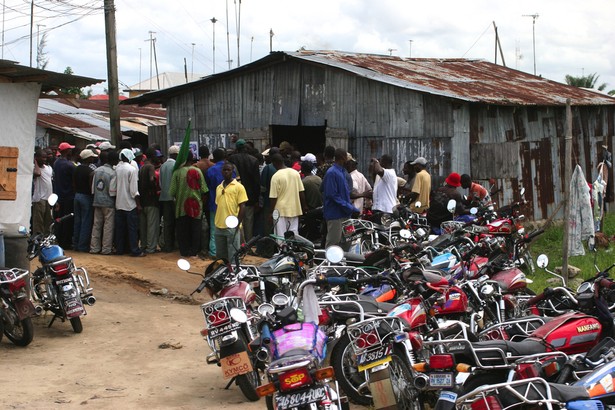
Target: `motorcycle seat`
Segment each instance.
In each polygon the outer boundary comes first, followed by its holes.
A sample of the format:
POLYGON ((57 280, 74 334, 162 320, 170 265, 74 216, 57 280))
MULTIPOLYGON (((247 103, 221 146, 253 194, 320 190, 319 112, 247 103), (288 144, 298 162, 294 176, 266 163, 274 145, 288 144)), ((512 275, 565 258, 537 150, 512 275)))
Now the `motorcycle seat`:
POLYGON ((350 252, 344 252, 344 257, 347 261, 354 262, 364 262, 365 260, 365 256, 361 254, 358 254, 350 252))
POLYGON ((511 362, 517 358, 534 354, 547 352, 547 346, 540 340, 528 338, 520 342, 516 342, 505 340, 491 340, 472 343, 473 349, 486 349, 476 351, 476 354, 483 364, 487 365, 505 364, 502 360, 500 349, 509 360, 511 362))
POLYGON ((287 351, 277 359, 271 362, 270 367, 275 367, 275 364, 280 364, 277 362, 283 361, 287 363, 294 360, 299 361, 303 359, 307 356, 313 356, 311 352, 305 349, 296 348, 287 351))
MULTIPOLYGON (((393 309, 396 305, 391 303, 379 302, 370 297, 359 295, 359 299, 357 301, 363 309, 364 313, 370 315, 375 315, 380 314, 385 315, 393 309)), ((355 304, 344 304, 340 305, 333 305, 334 310, 333 315, 337 318, 342 319, 346 319, 354 317, 358 317, 359 311, 359 307, 355 304)))
MULTIPOLYGON (((587 400, 590 398, 587 389, 582 386, 573 386, 561 384, 549 383, 552 398, 561 402, 564 403, 577 400, 587 400)), ((532 383, 530 388, 528 388, 531 382, 527 382, 511 387, 516 391, 527 399, 530 400, 540 400, 546 396, 546 389, 543 383, 532 383)), ((500 390, 500 396, 503 406, 510 406, 519 402, 518 398, 514 397, 514 393, 504 390, 500 390)))

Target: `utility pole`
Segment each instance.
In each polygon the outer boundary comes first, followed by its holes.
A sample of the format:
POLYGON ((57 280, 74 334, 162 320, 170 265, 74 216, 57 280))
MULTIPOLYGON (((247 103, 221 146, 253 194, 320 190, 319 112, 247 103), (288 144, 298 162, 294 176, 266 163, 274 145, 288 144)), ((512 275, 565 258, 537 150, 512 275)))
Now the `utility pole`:
POLYGON ((194 55, 195 43, 191 43, 192 47, 192 54, 191 59, 192 57, 191 68, 191 76, 190 81, 192 81, 194 76, 194 69, 193 71, 194 65, 194 55))
POLYGON ((156 72, 157 82, 158 91, 159 90, 161 89, 160 84, 160 79, 158 70, 157 59, 155 43, 156 43, 156 39, 154 37, 153 42, 154 60, 156 72))
POLYGON ((241 0, 239 0, 236 23, 237 39, 237 67, 241 66, 240 65, 240 37, 241 17, 241 0))
POLYGON ((566 101, 566 120, 565 149, 564 192, 564 230, 563 245, 562 266, 562 270, 561 274, 564 279, 566 284, 568 276, 568 253, 569 242, 570 220, 569 221, 570 204, 569 197, 570 193, 569 182, 571 177, 572 159, 572 122, 571 101, 568 97, 566 101))
POLYGON ((534 14, 530 15, 523 15, 523 17, 531 17, 532 19, 532 23, 533 43, 533 67, 534 71, 533 72, 535 76, 536 74, 536 58, 535 37, 535 21, 539 16, 538 12, 534 14))
POLYGON ((252 35, 251 39, 250 56, 250 62, 252 62, 253 61, 252 56, 253 46, 254 38, 252 35))
POLYGON ((142 48, 138 48, 139 50, 139 84, 141 84, 142 78, 141 74, 142 70, 142 48))
POLYGON ((230 37, 229 28, 228 7, 228 0, 226 0, 226 18, 227 38, 227 58, 228 68, 230 71, 231 67, 232 60, 230 56, 230 37))
POLYGON ((209 20, 212 22, 213 32, 213 38, 212 42, 213 52, 212 50, 213 65, 212 74, 215 74, 215 24, 218 20, 214 17, 209 20))
POLYGON ((392 56, 392 52, 395 51, 397 51, 397 49, 389 48, 388 50, 390 54, 390 56, 392 56))
POLYGON ((409 42, 409 58, 412 58, 412 44, 413 40, 408 40, 409 42))
POLYGON ((152 73, 153 65, 153 60, 152 62, 153 56, 153 46, 155 39, 153 36, 156 33, 152 31, 149 31, 150 38, 143 41, 149 42, 150 44, 150 60, 149 81, 149 89, 151 92, 152 88, 152 83, 153 71, 152 73))
POLYGON ((30 62, 29 66, 32 67, 33 63, 33 35, 34 15, 34 0, 31 0, 31 8, 30 13, 31 11, 30 26, 30 53, 29 58, 30 56, 30 62))
POLYGON ((495 64, 497 64, 498 52, 498 48, 502 59, 502 64, 505 68, 506 66, 503 51, 500 42, 499 38, 498 29, 495 23, 493 20, 493 24, 495 32, 495 64))
POLYGON ((270 31, 270 54, 272 51, 272 41, 274 34, 273 30, 271 28, 270 31))
POLYGON ((114 0, 104 0, 105 29, 106 39, 107 61, 108 81, 109 103, 110 128, 111 136, 111 144, 118 145, 121 141, 120 115, 119 104, 118 76, 117 59, 116 30, 115 9, 114 0))
POLYGON ((2 22, 2 36, 1 40, 2 44, 1 54, 1 58, 4 59, 4 46, 5 40, 4 42, 5 30, 5 10, 6 6, 5 4, 5 0, 3 0, 2 22))

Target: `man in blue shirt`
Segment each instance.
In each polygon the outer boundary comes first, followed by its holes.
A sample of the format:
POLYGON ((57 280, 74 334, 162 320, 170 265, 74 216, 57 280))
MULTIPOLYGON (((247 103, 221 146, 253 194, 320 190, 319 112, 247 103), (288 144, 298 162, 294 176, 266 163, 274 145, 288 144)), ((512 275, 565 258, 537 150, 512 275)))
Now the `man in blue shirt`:
POLYGON ((342 223, 350 217, 354 213, 359 213, 358 209, 354 207, 350 199, 350 188, 347 181, 347 172, 345 168, 345 164, 347 159, 347 151, 341 148, 335 149, 334 164, 327 171, 322 182, 323 190, 323 215, 327 225, 326 247, 333 245, 339 245, 342 235, 342 223))

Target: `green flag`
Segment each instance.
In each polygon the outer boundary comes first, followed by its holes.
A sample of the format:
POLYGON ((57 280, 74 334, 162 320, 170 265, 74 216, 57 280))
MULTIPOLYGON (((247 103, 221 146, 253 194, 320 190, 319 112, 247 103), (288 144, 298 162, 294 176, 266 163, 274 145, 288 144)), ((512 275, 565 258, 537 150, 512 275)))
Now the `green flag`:
POLYGON ((185 135, 178 154, 174 167, 174 171, 178 169, 183 166, 186 161, 188 157, 188 153, 190 148, 191 126, 191 119, 189 119, 188 125, 186 129, 185 135))

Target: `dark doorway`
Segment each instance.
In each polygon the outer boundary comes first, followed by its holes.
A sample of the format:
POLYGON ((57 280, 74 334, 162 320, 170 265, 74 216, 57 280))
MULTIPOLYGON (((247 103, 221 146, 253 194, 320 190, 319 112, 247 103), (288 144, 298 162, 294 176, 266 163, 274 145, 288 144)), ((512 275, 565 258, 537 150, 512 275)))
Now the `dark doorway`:
POLYGON ((322 154, 325 147, 325 126, 293 126, 271 125, 272 146, 278 146, 282 141, 286 141, 293 145, 295 149, 299 151, 304 155, 307 153, 311 153, 315 155, 322 154))

